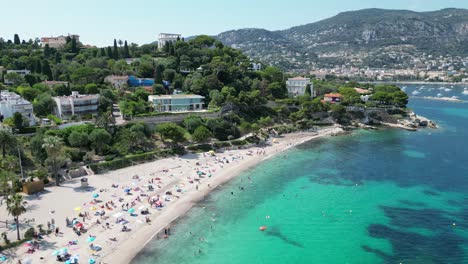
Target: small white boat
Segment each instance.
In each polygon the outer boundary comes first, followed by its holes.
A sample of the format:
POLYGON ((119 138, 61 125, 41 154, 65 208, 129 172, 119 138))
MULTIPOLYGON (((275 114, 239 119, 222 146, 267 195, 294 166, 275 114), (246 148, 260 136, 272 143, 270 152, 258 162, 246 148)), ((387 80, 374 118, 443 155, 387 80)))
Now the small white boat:
POLYGON ((416 90, 412 92, 412 95, 419 95, 420 93, 420 92, 416 90))
POLYGON ((442 97, 442 95, 443 94, 439 93, 438 92, 437 97, 442 97))
POLYGON ((464 90, 462 93, 462 94, 467 95, 468 95, 468 90, 464 90))
POLYGON ((444 90, 444 91, 449 92, 451 91, 451 89, 447 88, 445 89, 444 90))

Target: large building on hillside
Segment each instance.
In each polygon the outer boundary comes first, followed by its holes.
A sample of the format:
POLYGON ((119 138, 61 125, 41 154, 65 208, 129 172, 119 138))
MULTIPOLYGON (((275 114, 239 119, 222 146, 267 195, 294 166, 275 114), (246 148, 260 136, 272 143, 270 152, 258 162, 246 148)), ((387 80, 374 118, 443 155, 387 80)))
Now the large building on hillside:
POLYGON ((29 120, 29 125, 35 125, 35 118, 33 112, 33 105, 28 101, 23 98, 19 95, 15 93, 7 91, 8 90, 4 90, 0 92, 0 115, 3 119, 8 118, 13 116, 15 112, 21 113, 25 119, 29 120))
POLYGON ((174 94, 172 95, 152 95, 148 96, 148 100, 153 104, 155 111, 162 112, 168 112, 189 111, 199 111, 203 109, 203 100, 205 97, 199 95, 191 94, 174 94))
POLYGON ((164 33, 160 33, 158 36, 158 48, 163 48, 167 42, 175 42, 182 37, 181 36, 180 34, 164 33))
POLYGON ((79 115, 81 116, 87 114, 92 114, 97 112, 98 108, 99 94, 80 95, 78 91, 72 91, 72 94, 69 96, 65 96, 53 97, 54 101, 56 102, 55 113, 58 117, 62 119, 71 117, 73 115, 79 115))
POLYGON ((313 97, 314 94, 313 89, 313 84, 310 80, 310 78, 298 77, 294 77, 296 78, 289 78, 286 83, 288 92, 288 95, 293 97, 300 96, 304 95, 306 91, 307 86, 310 85, 310 93, 313 97))
POLYGON ((65 46, 67 42, 67 37, 74 38, 78 43, 79 39, 79 35, 70 35, 66 36, 60 35, 62 36, 54 37, 42 37, 41 40, 41 46, 44 47, 45 47, 46 44, 48 44, 50 48, 60 48, 65 46))

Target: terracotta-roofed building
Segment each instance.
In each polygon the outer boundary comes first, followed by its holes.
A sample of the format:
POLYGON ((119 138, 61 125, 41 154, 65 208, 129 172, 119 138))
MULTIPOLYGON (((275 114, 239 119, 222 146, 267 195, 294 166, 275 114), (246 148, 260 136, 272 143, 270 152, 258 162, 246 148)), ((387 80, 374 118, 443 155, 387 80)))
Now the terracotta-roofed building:
POLYGON ((339 93, 329 93, 324 95, 324 102, 328 102, 333 104, 336 103, 340 103, 341 101, 342 95, 339 93))
POLYGON ((366 89, 358 88, 354 88, 355 91, 360 94, 366 94, 370 93, 370 91, 366 89))

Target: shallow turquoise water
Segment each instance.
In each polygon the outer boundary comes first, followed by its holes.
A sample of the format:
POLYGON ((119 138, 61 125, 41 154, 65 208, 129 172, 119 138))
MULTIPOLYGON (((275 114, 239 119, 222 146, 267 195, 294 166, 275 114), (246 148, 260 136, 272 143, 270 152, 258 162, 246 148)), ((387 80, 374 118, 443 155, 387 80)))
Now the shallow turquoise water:
POLYGON ((351 135, 331 138, 310 142, 271 159, 238 177, 209 196, 171 229, 173 234, 170 239, 153 241, 141 253, 135 262, 140 264, 155 263, 468 263, 468 193, 468 132, 468 105, 454 103, 416 99, 411 101, 411 107, 418 113, 434 120, 442 125, 442 129, 413 132, 396 130, 376 131, 357 131, 351 135), (264 233, 257 230, 262 224, 269 228, 264 233))

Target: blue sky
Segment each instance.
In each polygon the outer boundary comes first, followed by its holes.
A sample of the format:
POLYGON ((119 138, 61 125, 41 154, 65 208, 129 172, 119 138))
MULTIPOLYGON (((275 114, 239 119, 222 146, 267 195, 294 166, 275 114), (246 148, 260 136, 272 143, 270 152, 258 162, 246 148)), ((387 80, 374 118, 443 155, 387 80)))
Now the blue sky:
POLYGON ((181 33, 185 36, 201 34, 217 34, 228 30, 248 27, 263 28, 273 30, 284 29, 294 26, 315 22, 334 15, 340 12, 368 8, 407 9, 417 11, 431 11, 449 7, 468 8, 468 0, 312 0, 233 0, 229 1, 215 0, 79 0, 72 1, 66 0, 48 0, 44 1, 32 0, 14 1, 1 4, 0 26, 1 24, 0 37, 7 39, 13 39, 13 34, 18 33, 22 39, 71 33, 79 34, 83 43, 101 46, 112 45, 114 38, 125 40, 140 44, 148 43, 155 41, 159 32, 181 33))

